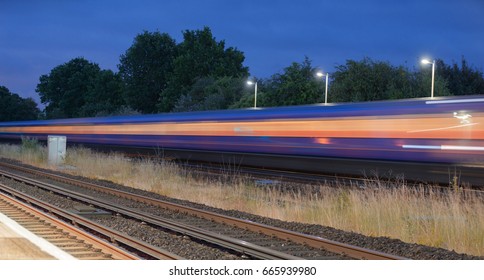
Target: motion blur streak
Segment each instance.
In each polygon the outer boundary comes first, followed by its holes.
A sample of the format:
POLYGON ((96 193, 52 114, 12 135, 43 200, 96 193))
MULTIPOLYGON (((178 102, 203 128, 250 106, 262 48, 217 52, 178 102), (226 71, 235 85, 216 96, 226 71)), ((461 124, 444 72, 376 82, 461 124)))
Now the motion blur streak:
POLYGON ((474 98, 476 99, 468 98, 470 99, 466 99, 448 100, 444 100, 430 101, 426 101, 426 104, 440 104, 465 103, 475 102, 480 103, 484 102, 484 98, 474 98))
POLYGON ((217 122, 183 123, 126 124, 121 122, 115 125, 85 125, 16 127, 1 128, 0 132, 7 133, 40 134, 52 133, 59 134, 92 134, 103 135, 107 134, 126 135, 174 135, 197 136, 246 136, 285 137, 325 137, 398 138, 421 138, 458 139, 467 138, 467 134, 472 130, 474 139, 484 139, 484 130, 480 127, 470 129, 468 126, 484 123, 484 114, 474 114, 473 123, 465 125, 460 125, 460 121, 451 114, 441 114, 439 115, 427 115, 395 116, 384 116, 379 119, 373 118, 356 118, 319 120, 315 119, 297 120, 262 121, 236 122, 217 122), (240 127, 250 128, 241 131, 240 127))
POLYGON ((402 145, 403 148, 412 149, 430 149, 447 150, 451 150, 470 151, 484 151, 484 147, 460 146, 448 146, 444 145, 440 146, 434 146, 416 145, 402 145))
POLYGON ((23 136, 36 137, 44 141, 49 134, 66 135, 69 143, 73 143, 120 146, 124 147, 198 151, 230 154, 291 156, 298 157, 356 159, 401 162, 469 164, 484 165, 484 97, 478 96, 468 97, 448 97, 376 102, 337 104, 330 106, 319 105, 253 109, 131 116, 16 122, 0 123, 0 139, 9 140, 17 140, 23 136))

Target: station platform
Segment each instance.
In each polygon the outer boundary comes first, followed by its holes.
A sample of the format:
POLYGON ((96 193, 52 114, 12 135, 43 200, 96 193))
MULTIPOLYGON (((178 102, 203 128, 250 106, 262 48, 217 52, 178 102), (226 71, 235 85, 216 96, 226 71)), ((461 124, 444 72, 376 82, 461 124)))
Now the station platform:
POLYGON ((24 228, 20 225, 0 212, 0 260, 64 260, 75 259, 75 258, 53 245, 44 239, 37 236, 24 228))

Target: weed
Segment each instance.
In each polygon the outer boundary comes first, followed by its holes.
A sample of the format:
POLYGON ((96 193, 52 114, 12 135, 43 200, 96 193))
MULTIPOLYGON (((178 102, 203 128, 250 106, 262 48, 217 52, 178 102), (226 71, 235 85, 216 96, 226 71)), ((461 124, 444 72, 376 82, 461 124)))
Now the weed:
POLYGON ((22 136, 21 139, 21 148, 22 150, 33 151, 37 151, 39 150, 41 146, 37 138, 31 137, 22 136))

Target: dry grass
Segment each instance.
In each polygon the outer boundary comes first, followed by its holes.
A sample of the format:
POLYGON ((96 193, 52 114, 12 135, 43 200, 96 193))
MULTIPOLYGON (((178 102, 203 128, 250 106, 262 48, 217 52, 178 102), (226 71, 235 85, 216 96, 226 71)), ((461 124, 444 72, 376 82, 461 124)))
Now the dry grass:
MULTIPOLYGON (((130 160, 118 154, 107 155, 95 153, 88 149, 79 148, 67 151, 66 166, 76 167, 63 170, 78 175, 106 180, 180 199, 184 199, 220 208, 238 210, 283 220, 319 224, 373 236, 386 236, 400 239, 407 242, 423 244, 480 256, 484 255, 484 203, 482 199, 472 195, 466 196, 461 192, 451 192, 447 195, 424 188, 409 188, 403 183, 397 188, 382 187, 383 183, 378 180, 374 186, 369 184, 362 189, 352 188, 333 188, 321 186, 318 194, 282 193, 274 189, 256 187, 252 181, 237 175, 235 170, 228 174, 229 180, 206 180, 196 179, 191 173, 165 161, 155 162, 147 160, 130 160)), ((0 156, 21 160, 26 163, 47 168, 45 148, 27 149, 16 146, 0 145, 0 156)))
POLYGON ((23 146, 16 145, 0 144, 0 156, 7 158, 15 159, 28 164, 40 166, 45 166, 47 162, 47 152, 46 148, 38 145, 21 145, 23 146))

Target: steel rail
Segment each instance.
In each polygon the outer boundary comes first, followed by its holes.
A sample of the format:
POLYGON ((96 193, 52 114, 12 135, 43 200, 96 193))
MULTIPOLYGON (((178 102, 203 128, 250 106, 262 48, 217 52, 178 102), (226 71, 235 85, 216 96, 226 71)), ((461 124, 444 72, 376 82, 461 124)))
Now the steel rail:
POLYGON ((117 206, 108 201, 64 189, 51 184, 46 183, 0 170, 1 175, 15 180, 33 185, 83 202, 97 206, 104 209, 160 227, 197 239, 226 248, 260 259, 277 260, 301 260, 301 258, 258 245, 242 240, 226 236, 188 225, 176 222, 132 209, 117 206))
MULTIPOLYGON (((182 258, 174 254, 160 248, 155 247, 145 242, 134 239, 127 235, 95 223, 83 217, 58 208, 50 204, 18 191, 12 188, 0 183, 0 190, 5 193, 7 193, 16 198, 25 201, 29 204, 46 210, 50 213, 56 216, 69 221, 75 225, 80 226, 98 234, 100 234, 109 238, 111 242, 123 245, 127 247, 132 248, 154 259, 167 259, 171 260, 182 259, 182 258)), ((82 236, 89 236, 90 234, 74 227, 70 227, 78 234, 82 236)), ((39 210, 32 207, 28 207, 38 214, 53 219, 39 210)), ((124 252, 126 256, 131 255, 130 253, 124 252)), ((119 247, 116 251, 123 252, 119 247)), ((136 257, 132 257, 129 259, 140 259, 136 257)), ((110 246, 105 243, 104 246, 110 246)))
MULTIPOLYGON (((92 245, 93 247, 101 250, 105 254, 110 255, 112 259, 127 260, 137 260, 140 258, 124 250, 102 240, 78 228, 66 223, 58 218, 51 216, 36 208, 34 208, 35 202, 28 200, 29 205, 13 197, 9 196, 4 193, 0 192, 0 199, 19 210, 39 219, 60 231, 76 236, 92 245)), ((6 185, 0 184, 0 189, 5 189, 6 185)))
POLYGON ((403 260, 407 258, 381 252, 331 240, 316 236, 309 235, 258 223, 252 221, 240 219, 224 215, 177 204, 127 192, 113 189, 98 185, 66 177, 9 164, 1 163, 3 165, 19 170, 30 173, 38 174, 40 176, 46 176, 59 181, 75 185, 89 188, 94 190, 116 195, 120 197, 149 204, 167 209, 178 211, 210 220, 231 225, 253 231, 262 233, 284 239, 286 239, 313 247, 320 248, 336 253, 359 259, 384 260, 403 260))

